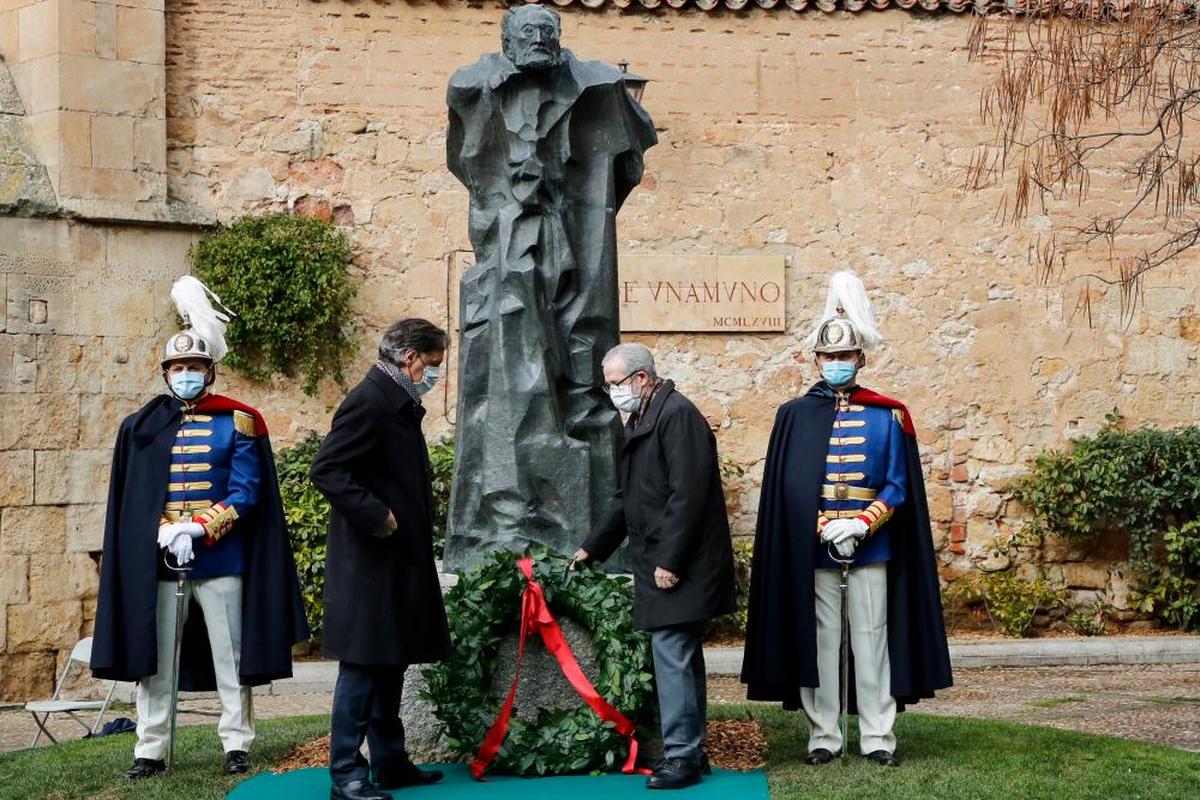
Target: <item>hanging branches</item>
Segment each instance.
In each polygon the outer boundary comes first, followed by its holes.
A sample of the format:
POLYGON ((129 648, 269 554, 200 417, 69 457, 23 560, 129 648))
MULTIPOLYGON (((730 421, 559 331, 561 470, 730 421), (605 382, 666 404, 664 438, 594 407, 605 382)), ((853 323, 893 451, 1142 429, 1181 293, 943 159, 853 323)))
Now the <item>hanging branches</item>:
POLYGON ((1112 2, 1037 2, 1017 11, 976 17, 969 43, 973 60, 998 60, 993 80, 980 95, 980 116, 995 132, 995 139, 976 154, 967 171, 966 186, 978 189, 1004 173, 1014 176, 1001 204, 999 214, 1008 223, 1049 211, 1060 201, 1074 202, 1087 216, 1086 221, 1056 233, 1030 250, 1043 279, 1061 276, 1072 253, 1093 252, 1099 244, 1107 251, 1107 267, 1089 277, 1119 288, 1123 313, 1128 317, 1136 305, 1143 276, 1200 243, 1200 119, 1200 20, 1187 1, 1131 0, 1112 2), (1098 181, 1106 191, 1101 199, 1091 195, 1098 181), (1109 191, 1115 182, 1124 190, 1109 191))

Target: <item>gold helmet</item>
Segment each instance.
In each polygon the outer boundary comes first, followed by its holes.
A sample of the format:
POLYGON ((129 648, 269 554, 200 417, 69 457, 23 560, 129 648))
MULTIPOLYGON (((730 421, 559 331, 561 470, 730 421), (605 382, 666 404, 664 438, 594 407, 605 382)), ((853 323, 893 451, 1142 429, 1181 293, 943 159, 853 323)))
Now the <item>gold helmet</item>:
POLYGON ((161 366, 165 369, 171 362, 188 359, 201 359, 213 364, 214 358, 210 346, 194 329, 189 328, 169 337, 165 345, 161 366))

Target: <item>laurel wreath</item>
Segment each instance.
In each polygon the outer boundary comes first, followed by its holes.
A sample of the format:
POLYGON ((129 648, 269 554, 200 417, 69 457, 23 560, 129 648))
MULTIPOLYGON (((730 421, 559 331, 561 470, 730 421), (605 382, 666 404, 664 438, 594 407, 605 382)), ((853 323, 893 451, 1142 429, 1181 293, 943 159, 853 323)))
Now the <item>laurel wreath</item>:
MULTIPOLYGON (((503 698, 491 697, 489 692, 500 642, 519 628, 524 580, 517 567, 519 552, 501 552, 479 567, 464 574, 445 598, 450 627, 451 656, 423 671, 428 688, 422 693, 445 728, 447 744, 458 754, 473 757, 498 714, 503 698)), ((633 592, 629 577, 610 577, 600 571, 581 567, 567 580, 567 560, 542 548, 534 550, 534 574, 555 617, 573 619, 589 632, 597 652, 600 673, 594 684, 598 693, 641 728, 652 720, 654 689, 649 635, 633 628, 633 592)), ((542 709, 532 725, 513 714, 508 735, 493 763, 492 770, 524 776, 565 774, 611 769, 625 760, 627 741, 581 701, 578 709, 542 709)))

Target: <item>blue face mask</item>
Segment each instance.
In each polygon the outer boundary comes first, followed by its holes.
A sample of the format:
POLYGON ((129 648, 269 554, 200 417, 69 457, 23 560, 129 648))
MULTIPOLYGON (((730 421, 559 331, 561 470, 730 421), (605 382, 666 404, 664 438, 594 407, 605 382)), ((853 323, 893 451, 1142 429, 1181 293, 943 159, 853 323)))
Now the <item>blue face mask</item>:
POLYGON ((824 380, 833 387, 841 387, 850 383, 854 378, 857 371, 857 361, 829 361, 821 364, 821 373, 824 380))
POLYGON ((190 400, 199 396, 204 389, 206 381, 205 373, 190 371, 186 371, 169 375, 169 385, 176 396, 184 400, 190 400))

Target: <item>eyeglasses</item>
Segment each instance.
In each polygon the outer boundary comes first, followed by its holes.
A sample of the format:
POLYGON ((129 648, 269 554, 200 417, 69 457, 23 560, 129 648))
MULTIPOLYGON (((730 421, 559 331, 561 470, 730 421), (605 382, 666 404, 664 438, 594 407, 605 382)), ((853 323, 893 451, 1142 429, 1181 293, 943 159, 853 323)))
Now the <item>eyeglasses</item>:
POLYGON ((610 393, 615 389, 642 371, 643 370, 634 370, 618 381, 614 383, 610 383, 606 384, 605 389, 610 393))

